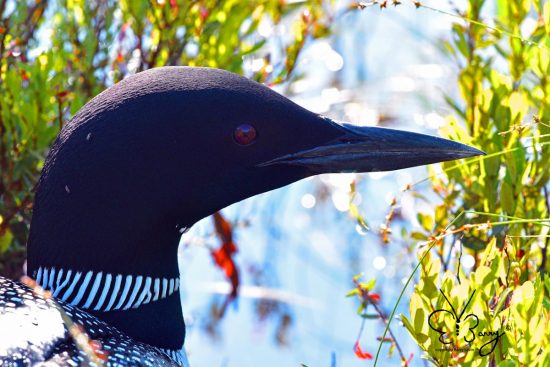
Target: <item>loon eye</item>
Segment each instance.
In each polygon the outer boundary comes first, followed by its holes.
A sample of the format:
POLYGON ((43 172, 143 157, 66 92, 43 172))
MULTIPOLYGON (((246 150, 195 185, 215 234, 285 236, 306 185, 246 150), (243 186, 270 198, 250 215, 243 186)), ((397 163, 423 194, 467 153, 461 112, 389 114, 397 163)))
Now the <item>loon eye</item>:
POLYGON ((251 144, 255 141, 257 137, 257 133, 255 128, 248 124, 240 124, 235 130, 233 134, 234 139, 237 144, 245 146, 251 144))

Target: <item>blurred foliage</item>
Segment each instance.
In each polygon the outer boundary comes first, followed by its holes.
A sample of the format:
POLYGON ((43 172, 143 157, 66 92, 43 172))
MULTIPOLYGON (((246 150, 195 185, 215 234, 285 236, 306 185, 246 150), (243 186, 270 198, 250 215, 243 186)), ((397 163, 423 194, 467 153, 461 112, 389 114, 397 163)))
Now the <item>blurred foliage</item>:
MULTIPOLYGON (((447 162, 429 168, 431 177, 406 187, 403 193, 433 204, 432 212, 418 212, 416 229, 400 231, 409 251, 418 253, 420 262, 409 280, 421 269, 410 300, 410 315, 401 317, 406 328, 424 352, 423 358, 438 366, 550 366, 550 284, 548 256, 550 241, 550 205, 549 201, 550 153, 550 2, 535 0, 498 0, 491 3, 496 11, 494 23, 483 17, 489 4, 484 0, 468 0, 465 11, 455 8, 452 13, 413 1, 414 6, 454 17, 451 41, 442 41, 442 49, 458 68, 458 97, 444 96, 452 111, 440 131, 442 136, 476 146, 488 155, 459 162, 447 162), (428 196, 414 191, 415 185, 430 181, 437 203, 428 196)), ((380 232, 383 242, 392 243, 392 220, 401 200, 395 198, 380 232)), ((386 341, 390 346, 390 355, 399 345, 386 321, 386 331, 380 339, 380 348, 386 341)), ((361 295, 361 284, 351 294, 359 295, 361 303, 360 315, 365 319, 364 308, 374 303, 361 295)), ((376 5, 383 10, 389 1, 361 2, 360 9, 376 5)), ((409 362, 400 352, 402 365, 407 366, 409 362)), ((385 320, 382 312, 376 318, 385 320)), ((397 304, 389 318, 395 315, 397 304)))
POLYGON ((550 319, 548 297, 550 289, 550 277, 536 273, 528 278, 522 277, 529 260, 518 251, 521 246, 519 242, 507 242, 501 249, 497 245, 497 237, 493 238, 480 255, 478 266, 465 277, 460 275, 465 271, 460 267, 456 274, 448 270, 442 273, 442 261, 428 250, 422 262, 420 280, 410 300, 410 318, 402 316, 403 323, 419 345, 426 353, 425 358, 437 366, 545 366, 550 364, 550 353, 546 347, 550 341, 548 325, 550 319))
POLYGON ((299 54, 308 39, 326 35, 333 16, 331 4, 320 0, 287 3, 277 0, 231 1, 129 0, 122 1, 44 0, 0 1, 0 173, 0 275, 19 278, 25 257, 25 247, 32 209, 33 189, 43 165, 48 148, 62 126, 88 100, 127 75, 157 66, 174 65, 208 66, 226 69, 271 85, 288 80, 292 75, 299 54), (290 31, 279 32, 278 26, 284 26, 290 31))

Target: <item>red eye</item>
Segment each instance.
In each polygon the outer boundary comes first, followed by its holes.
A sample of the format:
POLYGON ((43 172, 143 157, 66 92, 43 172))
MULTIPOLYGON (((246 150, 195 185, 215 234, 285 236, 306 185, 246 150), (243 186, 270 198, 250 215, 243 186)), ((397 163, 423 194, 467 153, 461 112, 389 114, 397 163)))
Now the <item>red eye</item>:
POLYGON ((248 124, 243 124, 238 126, 235 130, 233 135, 235 140, 238 144, 243 146, 248 145, 252 143, 256 140, 257 134, 256 129, 252 126, 248 124))

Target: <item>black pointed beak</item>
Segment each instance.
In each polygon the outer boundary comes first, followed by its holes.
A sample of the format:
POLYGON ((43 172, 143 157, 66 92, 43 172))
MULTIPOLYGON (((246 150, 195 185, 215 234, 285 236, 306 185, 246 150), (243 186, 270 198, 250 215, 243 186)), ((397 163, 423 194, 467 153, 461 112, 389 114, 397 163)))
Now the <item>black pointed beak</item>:
POLYGON ((329 121, 342 131, 342 135, 326 144, 276 158, 260 164, 259 166, 284 165, 302 166, 308 169, 312 174, 350 172, 362 172, 385 171, 465 158, 480 155, 486 155, 483 151, 460 143, 432 136, 417 133, 377 127, 362 127, 345 124, 340 124, 329 121))

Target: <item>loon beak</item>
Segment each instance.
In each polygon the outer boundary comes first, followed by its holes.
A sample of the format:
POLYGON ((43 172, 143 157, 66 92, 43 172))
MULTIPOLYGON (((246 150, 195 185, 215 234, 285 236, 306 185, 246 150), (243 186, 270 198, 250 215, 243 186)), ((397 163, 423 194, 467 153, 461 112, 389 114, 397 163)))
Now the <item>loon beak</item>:
POLYGON ((285 165, 304 166, 313 174, 328 173, 386 171, 476 156, 485 155, 484 151, 456 142, 423 134, 377 127, 363 127, 346 124, 340 124, 325 118, 329 122, 342 131, 342 135, 326 144, 276 158, 260 164, 258 166, 285 165))

